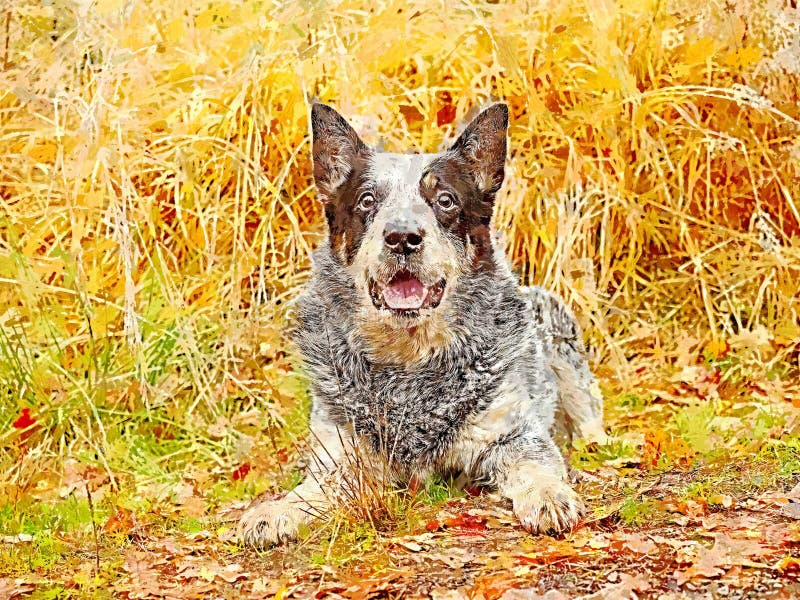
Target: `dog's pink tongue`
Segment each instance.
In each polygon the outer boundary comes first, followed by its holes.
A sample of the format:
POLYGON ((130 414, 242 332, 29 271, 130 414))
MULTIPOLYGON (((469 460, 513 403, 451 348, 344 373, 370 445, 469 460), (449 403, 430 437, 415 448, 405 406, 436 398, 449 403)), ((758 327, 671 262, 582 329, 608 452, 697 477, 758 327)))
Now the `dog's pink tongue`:
POLYGON ((409 273, 400 273, 384 288, 383 293, 384 301, 390 308, 398 310, 413 310, 418 309, 422 306, 425 296, 425 288, 421 282, 414 276, 409 273))

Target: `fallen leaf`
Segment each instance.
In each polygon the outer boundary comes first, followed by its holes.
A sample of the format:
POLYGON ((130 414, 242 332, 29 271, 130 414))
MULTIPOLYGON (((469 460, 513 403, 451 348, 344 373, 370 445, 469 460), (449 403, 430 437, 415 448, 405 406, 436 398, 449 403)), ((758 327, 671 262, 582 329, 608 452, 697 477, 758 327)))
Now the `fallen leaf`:
POLYGON ((607 534, 600 532, 592 531, 591 529, 586 528, 575 533, 572 542, 572 546, 576 548, 581 548, 588 547, 592 549, 600 549, 609 547, 611 542, 607 534))
POLYGON ((450 528, 457 528, 463 531, 482 531, 486 530, 486 517, 481 515, 475 515, 465 512, 456 516, 447 518, 443 521, 445 525, 450 528))
POLYGON ((431 600, 472 600, 472 596, 468 594, 468 590, 466 587, 463 587, 452 590, 441 588, 434 588, 431 592, 431 600))
POLYGON ((800 519, 800 502, 790 501, 780 507, 780 511, 782 515, 786 516, 795 520, 800 519))
POLYGON ((438 531, 442 526, 438 521, 434 520, 431 520, 426 523, 426 529, 429 533, 430 532, 438 531))
POLYGON ((133 529, 135 525, 132 511, 126 508, 119 506, 114 506, 114 514, 111 515, 104 525, 102 529, 104 533, 120 533, 129 534, 133 529))
POLYGON ((501 572, 476 578, 471 593, 471 597, 476 598, 497 598, 508 591, 517 582, 517 578, 513 574, 501 572))
POLYGON ((544 538, 548 541, 542 545, 541 549, 527 553, 514 556, 520 564, 549 564, 557 561, 561 561, 580 556, 579 551, 569 542, 565 540, 557 540, 544 538))
POLYGON ((0 538, 1 543, 11 544, 28 543, 33 541, 34 537, 30 534, 21 533, 14 535, 5 535, 0 538))
POLYGON ((611 583, 607 584, 597 592, 590 595, 582 596, 580 600, 630 600, 638 598, 636 591, 643 592, 649 590, 651 586, 645 575, 639 574, 632 576, 622 572, 619 583, 611 583))
POLYGON ((282 584, 274 581, 266 577, 257 577, 253 582, 251 594, 260 594, 265 597, 270 596, 275 596, 281 588, 282 584))
POLYGON ((725 508, 729 508, 733 506, 734 500, 731 496, 724 494, 711 494, 707 499, 708 503, 714 505, 720 505, 725 508))
POLYGON ((570 597, 557 590, 547 590, 544 594, 540 594, 536 588, 513 588, 512 589, 506 590, 500 598, 500 600, 569 600, 570 597))
POLYGON ((771 549, 754 540, 748 540, 734 539, 723 533, 716 533, 714 536, 715 542, 712 548, 708 549, 700 545, 697 546, 697 554, 690 567, 682 571, 676 571, 675 576, 677 581, 680 585, 692 579, 700 577, 707 578, 714 578, 724 573, 723 567, 740 566, 763 568, 769 568, 766 564, 753 561, 750 557, 763 557, 772 553, 771 549))
POLYGON ((401 540, 403 541, 397 541, 396 543, 401 546, 413 552, 420 552, 423 550, 423 546, 415 542, 411 541, 407 541, 401 540))
POLYGON ((451 104, 447 104, 437 111, 437 126, 441 127, 441 126, 452 123, 455 119, 457 112, 456 107, 451 104))
POLYGON ((29 594, 36 588, 22 579, 0 578, 0 597, 8 600, 12 600, 16 598, 20 598, 29 594))
POLYGON ((427 553, 423 556, 419 557, 426 562, 431 561, 437 561, 445 564, 452 569, 462 568, 464 566, 474 561, 476 557, 474 553, 468 552, 459 553, 451 551, 447 553, 427 553))
POLYGON ((406 105, 401 105, 397 108, 409 125, 413 125, 415 123, 423 122, 425 119, 424 115, 414 106, 406 105))
POLYGON ((659 503, 660 507, 665 511, 676 512, 689 517, 696 518, 704 516, 707 511, 707 502, 700 500, 686 500, 684 501, 681 500, 677 501, 666 501, 659 503))
POLYGON ((789 571, 796 571, 800 570, 800 558, 791 555, 787 555, 782 558, 775 564, 773 568, 782 572, 789 571))
POLYGON ((644 554, 646 555, 655 552, 657 549, 657 545, 651 540, 641 535, 634 533, 629 533, 619 532, 613 536, 613 539, 621 541, 623 543, 623 547, 637 554, 644 554))
POLYGON ((217 575, 227 582, 229 583, 233 583, 241 579, 249 577, 249 573, 242 571, 241 565, 234 563, 223 566, 221 570, 217 571, 217 575))

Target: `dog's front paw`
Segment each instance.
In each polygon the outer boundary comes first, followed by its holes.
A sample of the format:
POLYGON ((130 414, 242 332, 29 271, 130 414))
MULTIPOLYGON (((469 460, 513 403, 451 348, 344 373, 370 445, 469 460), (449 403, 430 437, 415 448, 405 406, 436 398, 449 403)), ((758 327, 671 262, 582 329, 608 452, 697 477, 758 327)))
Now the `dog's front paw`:
POLYGON ((280 543, 297 539, 299 526, 309 520, 310 516, 294 503, 284 500, 265 501, 248 508, 241 517, 238 527, 239 538, 246 544, 258 548, 265 548, 280 543))
POLYGON ((565 481, 548 478, 543 482, 514 494, 512 498, 514 512, 524 529, 532 533, 559 533, 571 530, 576 524, 585 510, 584 504, 578 494, 565 481))

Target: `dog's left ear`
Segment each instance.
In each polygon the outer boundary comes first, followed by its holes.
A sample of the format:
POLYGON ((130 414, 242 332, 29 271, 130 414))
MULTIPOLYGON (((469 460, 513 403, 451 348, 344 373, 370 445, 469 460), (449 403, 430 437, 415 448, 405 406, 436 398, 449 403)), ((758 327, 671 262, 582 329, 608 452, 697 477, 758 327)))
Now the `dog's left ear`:
POLYGON ((507 131, 509 120, 509 112, 506 104, 500 103, 493 105, 479 114, 467 127, 450 149, 461 154, 466 161, 481 192, 494 195, 500 188, 504 177, 504 167, 507 150, 507 131))
POLYGON ((314 179, 322 201, 329 201, 335 192, 349 177, 353 169, 353 164, 357 156, 369 152, 368 148, 345 119, 331 107, 318 102, 312 105, 311 116, 313 143, 312 151, 314 179))

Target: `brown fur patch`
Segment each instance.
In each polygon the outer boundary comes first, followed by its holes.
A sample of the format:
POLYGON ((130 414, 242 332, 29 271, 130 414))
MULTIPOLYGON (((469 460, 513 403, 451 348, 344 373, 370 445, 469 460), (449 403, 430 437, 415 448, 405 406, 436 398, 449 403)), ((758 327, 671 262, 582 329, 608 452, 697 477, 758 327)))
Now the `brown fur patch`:
POLYGON ((474 249, 471 266, 476 271, 491 271, 494 267, 494 259, 490 225, 495 195, 493 191, 483 192, 476 186, 468 162, 457 153, 451 152, 442 155, 433 160, 421 182, 420 193, 430 205, 435 206, 436 195, 443 190, 454 194, 460 205, 460 210, 447 213, 436 210, 437 219, 441 227, 461 240, 466 245, 468 241, 474 249))
POLYGON ((365 182, 365 173, 368 160, 366 156, 359 154, 353 158, 350 175, 335 191, 331 192, 325 203, 325 213, 328 224, 331 246, 344 264, 351 264, 355 256, 368 225, 366 218, 356 210, 357 199, 361 188, 365 182))
POLYGON ((411 328, 390 326, 382 319, 366 319, 361 324, 360 331, 370 346, 372 360, 385 364, 406 364, 418 362, 425 359, 437 350, 445 348, 453 342, 453 330, 439 314, 434 314, 420 322, 415 322, 411 328))

